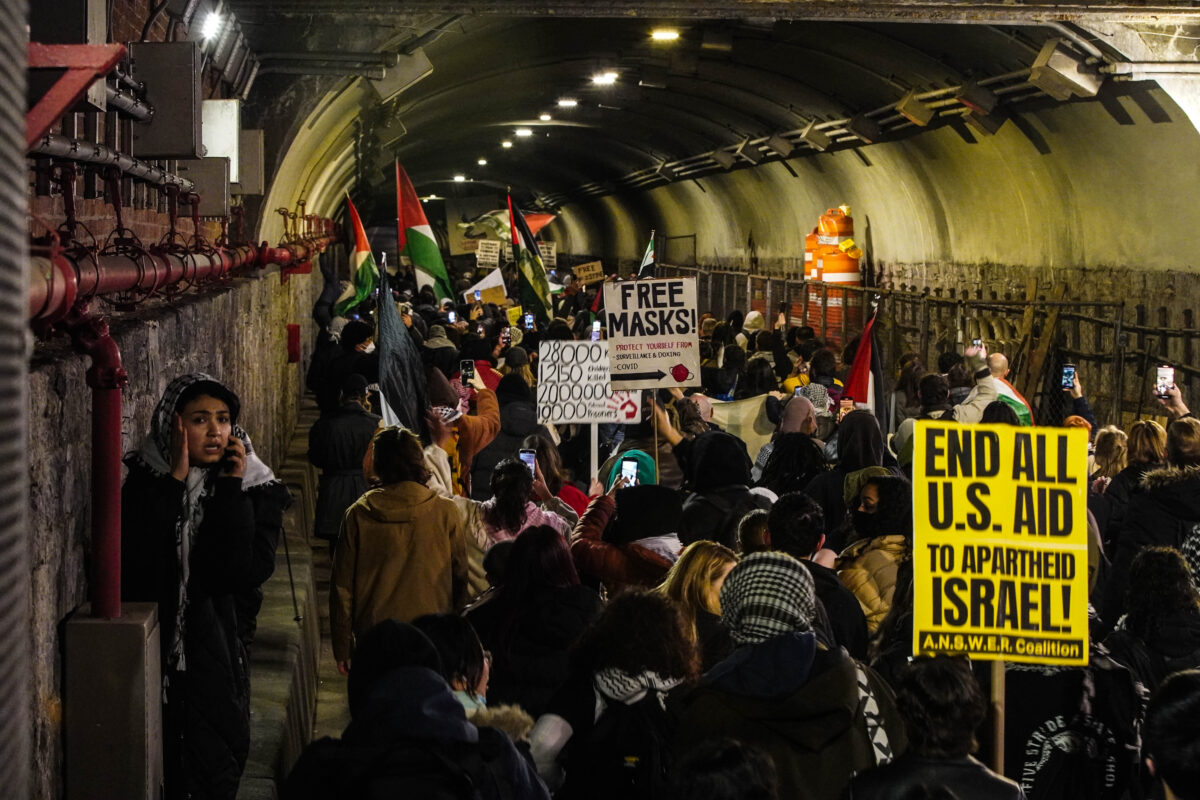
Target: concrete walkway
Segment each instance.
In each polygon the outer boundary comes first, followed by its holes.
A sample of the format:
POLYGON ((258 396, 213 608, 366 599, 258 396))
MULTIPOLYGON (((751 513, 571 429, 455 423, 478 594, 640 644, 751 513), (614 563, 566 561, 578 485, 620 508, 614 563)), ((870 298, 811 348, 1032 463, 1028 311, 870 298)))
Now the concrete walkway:
POLYGON ((278 784, 286 776, 305 745, 321 736, 339 736, 349 719, 346 701, 346 679, 337 672, 331 649, 328 620, 329 552, 325 541, 311 537, 316 498, 316 475, 306 458, 308 430, 319 414, 311 398, 304 398, 283 465, 274 465, 277 476, 287 485, 295 501, 284 517, 285 541, 280 542, 274 575, 264 586, 264 600, 251 657, 251 750, 237 796, 238 800, 278 800, 278 784))

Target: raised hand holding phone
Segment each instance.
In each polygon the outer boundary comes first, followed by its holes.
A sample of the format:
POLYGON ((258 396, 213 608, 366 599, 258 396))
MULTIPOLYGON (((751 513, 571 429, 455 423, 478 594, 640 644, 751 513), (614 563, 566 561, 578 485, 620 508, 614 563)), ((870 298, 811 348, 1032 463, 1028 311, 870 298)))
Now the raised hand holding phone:
POLYGON ((244 477, 246 457, 245 444, 237 436, 230 436, 227 443, 224 456, 222 460, 222 474, 233 477, 240 478, 244 477))

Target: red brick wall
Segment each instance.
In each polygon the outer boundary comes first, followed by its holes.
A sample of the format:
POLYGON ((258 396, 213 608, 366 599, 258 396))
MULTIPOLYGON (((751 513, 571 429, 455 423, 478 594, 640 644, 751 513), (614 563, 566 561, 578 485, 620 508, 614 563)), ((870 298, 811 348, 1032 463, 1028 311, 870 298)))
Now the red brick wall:
MULTIPOLYGON (((169 229, 169 216, 154 209, 124 208, 123 213, 124 223, 147 247, 160 241, 169 229)), ((100 245, 116 226, 116 218, 111 204, 102 199, 86 199, 76 198, 76 219, 89 229, 100 245)), ((31 196, 30 201, 29 233, 33 236, 45 235, 45 226, 35 216, 56 228, 66 220, 62 195, 51 196, 31 196)), ((220 222, 201 220, 201 233, 210 243, 220 235, 220 222)), ((180 216, 175 229, 186 238, 191 238, 194 229, 190 217, 180 216)))

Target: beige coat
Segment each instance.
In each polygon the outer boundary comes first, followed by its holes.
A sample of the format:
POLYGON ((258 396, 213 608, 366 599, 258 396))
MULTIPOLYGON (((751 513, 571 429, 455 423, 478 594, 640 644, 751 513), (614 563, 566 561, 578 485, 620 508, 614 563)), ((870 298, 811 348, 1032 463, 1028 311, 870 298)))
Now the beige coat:
POLYGON ((455 503, 416 482, 404 482, 367 491, 345 514, 333 565, 330 596, 330 622, 335 660, 349 660, 353 639, 384 619, 394 618, 406 622, 426 613, 450 613, 465 602, 468 573, 468 558, 464 524, 455 503))
POLYGON ((847 547, 838 558, 837 567, 840 580, 857 598, 866 618, 869 633, 874 634, 891 608, 899 567, 910 555, 905 537, 900 535, 887 535, 856 542, 847 547))

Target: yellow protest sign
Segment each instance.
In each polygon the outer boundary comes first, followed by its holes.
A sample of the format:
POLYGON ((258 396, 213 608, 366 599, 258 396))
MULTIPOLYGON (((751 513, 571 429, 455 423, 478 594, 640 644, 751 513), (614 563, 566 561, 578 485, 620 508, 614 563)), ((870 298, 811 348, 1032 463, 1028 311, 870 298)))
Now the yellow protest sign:
POLYGON ((918 421, 914 441, 914 654, 967 654, 978 659, 1061 665, 1085 665, 1088 660, 1087 434, 1083 429, 994 425, 963 425, 938 421, 918 421))
POLYGON ((590 283, 604 279, 605 275, 601 261, 593 261, 577 265, 572 268, 574 274, 577 281, 584 284, 590 283))
POLYGON ((510 326, 518 326, 520 322, 523 310, 520 305, 510 307, 506 311, 510 326))

